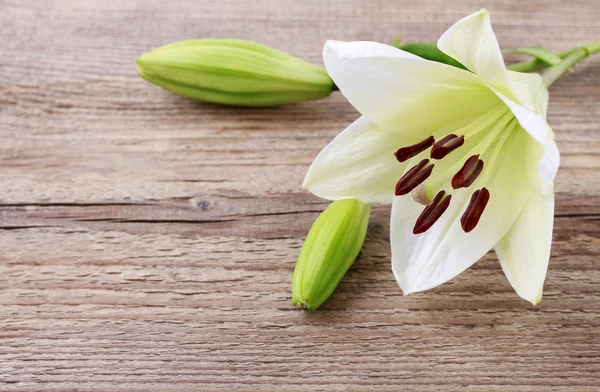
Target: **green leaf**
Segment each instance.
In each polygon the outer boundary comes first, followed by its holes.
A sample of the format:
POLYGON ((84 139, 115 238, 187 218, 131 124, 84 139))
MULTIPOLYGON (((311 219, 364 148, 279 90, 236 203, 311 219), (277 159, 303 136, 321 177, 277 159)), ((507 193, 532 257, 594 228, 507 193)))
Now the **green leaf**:
POLYGON ((463 69, 467 68, 459 62, 444 53, 438 49, 437 44, 433 42, 427 43, 409 43, 401 45, 392 45, 400 49, 418 56, 425 59, 446 64, 463 69))

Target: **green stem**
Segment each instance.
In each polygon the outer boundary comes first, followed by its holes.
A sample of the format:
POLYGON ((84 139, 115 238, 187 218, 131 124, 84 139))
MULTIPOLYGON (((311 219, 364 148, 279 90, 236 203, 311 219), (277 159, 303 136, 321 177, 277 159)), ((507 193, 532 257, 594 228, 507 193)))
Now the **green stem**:
MULTIPOLYGON (((512 64, 507 66, 507 69, 518 72, 528 73, 529 72, 534 72, 544 68, 548 67, 548 64, 538 59, 522 62, 512 64)), ((568 57, 572 53, 578 49, 574 48, 572 49, 559 53, 556 55, 562 59, 568 57)))
POLYGON ((574 66, 580 61, 593 54, 600 52, 600 40, 589 44, 581 46, 572 50, 570 54, 563 58, 561 62, 549 68, 543 75, 544 82, 548 88, 562 75, 574 66))
POLYGON ((600 52, 600 41, 597 41, 583 46, 581 47, 588 51, 590 55, 592 55, 600 52))

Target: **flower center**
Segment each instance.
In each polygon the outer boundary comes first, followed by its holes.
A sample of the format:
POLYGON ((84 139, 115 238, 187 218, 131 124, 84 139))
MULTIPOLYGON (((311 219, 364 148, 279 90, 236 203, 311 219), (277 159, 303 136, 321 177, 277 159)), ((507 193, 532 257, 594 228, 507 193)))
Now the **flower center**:
MULTIPOLYGON (((418 143, 400 148, 394 153, 398 162, 404 162, 429 151, 427 158, 423 158, 400 178, 395 187, 395 196, 402 196, 412 192, 414 199, 427 205, 417 219, 413 230, 413 234, 420 234, 430 229, 449 207, 452 197, 452 190, 471 187, 482 174, 484 167, 483 155, 488 151, 492 151, 487 155, 488 168, 481 182, 485 183, 495 162, 499 156, 501 149, 518 124, 512 113, 505 111, 498 111, 476 121, 479 125, 470 127, 460 136, 454 133, 449 134, 436 141, 433 135, 418 143), (474 146, 466 148, 464 158, 458 160, 450 158, 450 163, 445 163, 447 156, 464 145, 466 140, 487 129, 483 136, 472 140, 474 146), (427 194, 428 189, 439 189, 432 200, 427 194)), ((462 229, 467 233, 472 231, 478 224, 491 196, 488 188, 482 187, 473 192, 469 203, 460 220, 462 229)))

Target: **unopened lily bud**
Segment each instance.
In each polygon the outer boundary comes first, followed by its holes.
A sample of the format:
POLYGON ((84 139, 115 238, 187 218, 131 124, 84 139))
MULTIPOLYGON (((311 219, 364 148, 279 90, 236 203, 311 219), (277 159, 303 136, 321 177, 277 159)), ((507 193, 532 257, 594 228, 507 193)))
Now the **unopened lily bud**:
POLYGON ((331 295, 357 256, 364 241, 369 221, 371 206, 352 199, 335 201, 327 207, 314 223, 307 236, 297 262, 292 281, 292 303, 314 311, 331 295))
POLYGON ((174 93, 196 99, 220 104, 257 107, 278 105, 302 101, 315 100, 328 96, 331 92, 334 84, 324 68, 306 62, 280 51, 252 41, 229 39, 200 39, 179 42, 161 47, 141 55, 137 61, 140 71, 140 76, 148 81, 174 93))

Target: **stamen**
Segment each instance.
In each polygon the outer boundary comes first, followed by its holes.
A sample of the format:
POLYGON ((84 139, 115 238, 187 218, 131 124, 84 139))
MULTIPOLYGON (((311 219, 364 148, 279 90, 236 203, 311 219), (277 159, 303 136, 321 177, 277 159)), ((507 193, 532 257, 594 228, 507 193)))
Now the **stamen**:
POLYGON ((458 137, 454 134, 450 134, 434 143, 432 148, 430 157, 438 160, 443 158, 450 153, 464 144, 464 135, 458 137))
POLYGON ((434 144, 435 140, 433 136, 431 136, 416 144, 404 147, 397 150, 395 154, 396 157, 399 162, 404 162, 409 159, 415 156, 429 148, 434 144))
POLYGON ((475 191, 472 195, 471 199, 467 208, 461 218, 461 225, 464 231, 467 233, 473 230, 477 225, 481 217, 490 198, 490 193, 485 187, 480 190, 475 191))
POLYGON ((425 166, 429 163, 429 159, 424 159, 416 165, 403 175, 396 185, 395 191, 395 195, 398 196, 405 195, 409 193, 430 176, 435 165, 432 164, 426 167, 425 166))
POLYGON ((441 216, 446 210, 449 207, 451 199, 451 194, 444 198, 445 192, 440 190, 436 195, 433 201, 425 208, 417 219, 415 225, 413 229, 413 234, 420 234, 427 231, 441 216))
POLYGON ((483 170, 484 162, 480 159, 478 154, 470 157, 466 160, 462 168, 456 173, 452 179, 452 185, 453 189, 458 189, 464 187, 469 187, 476 180, 483 170))

